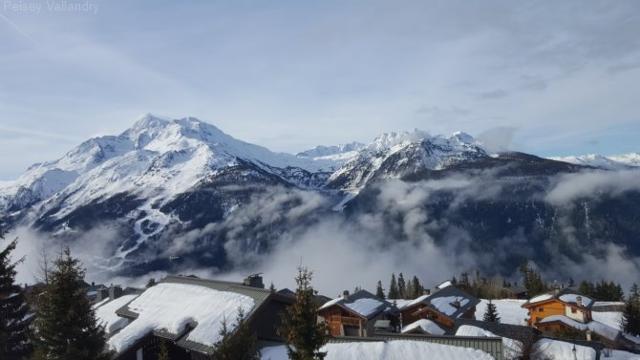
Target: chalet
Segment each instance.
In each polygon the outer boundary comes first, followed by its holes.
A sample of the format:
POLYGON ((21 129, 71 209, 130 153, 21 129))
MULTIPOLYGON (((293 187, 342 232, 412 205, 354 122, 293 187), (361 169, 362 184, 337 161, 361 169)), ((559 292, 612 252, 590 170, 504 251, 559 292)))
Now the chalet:
POLYGON ((365 337, 375 335, 376 325, 386 328, 392 328, 395 321, 397 310, 395 306, 387 301, 379 298, 365 290, 361 290, 351 295, 346 290, 342 296, 327 302, 319 308, 318 315, 320 321, 324 321, 328 326, 330 335, 335 336, 354 336, 365 337), (389 323, 385 323, 384 320, 389 320, 389 323))
POLYGON ((96 315, 107 331, 109 347, 116 352, 115 359, 130 360, 156 359, 161 342, 166 345, 171 359, 211 359, 215 344, 220 338, 219 332, 224 321, 232 331, 239 310, 243 310, 248 325, 253 330, 260 341, 282 341, 277 333, 282 312, 293 302, 292 298, 258 287, 261 283, 255 279, 240 283, 202 279, 195 277, 169 276, 139 294, 124 295, 116 299, 104 303, 96 304, 96 315))
POLYGON ((536 328, 543 332, 553 332, 565 328, 560 322, 556 321, 543 320, 553 316, 553 319, 561 319, 558 317, 565 317, 571 320, 581 323, 587 323, 592 321, 592 313, 591 309, 594 303, 592 299, 567 289, 563 290, 556 289, 552 292, 539 295, 532 298, 521 306, 528 310, 528 317, 527 321, 528 325, 536 328))
MULTIPOLYGON (((439 327, 445 330, 451 329, 454 327, 456 319, 462 318, 471 319, 475 317, 476 306, 480 301, 476 298, 452 285, 439 288, 435 293, 428 295, 423 295, 414 300, 403 303, 399 305, 401 324, 408 325, 412 324, 419 320, 424 319, 429 320, 439 327)), ((426 328, 420 328, 427 332, 426 328)))
POLYGON ((528 310, 528 325, 537 329, 547 335, 560 335, 564 332, 575 332, 582 333, 587 341, 597 340, 609 347, 636 351, 640 350, 640 338, 621 332, 618 327, 614 327, 592 319, 592 313, 595 302, 591 298, 581 295, 570 289, 557 290, 533 297, 521 306, 528 310))

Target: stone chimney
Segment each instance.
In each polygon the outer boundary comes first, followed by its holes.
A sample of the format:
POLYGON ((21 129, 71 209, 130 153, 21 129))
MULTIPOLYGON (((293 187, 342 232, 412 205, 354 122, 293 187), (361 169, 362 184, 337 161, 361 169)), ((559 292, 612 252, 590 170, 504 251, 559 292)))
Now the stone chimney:
POLYGON ((258 288, 265 288, 263 281, 262 274, 258 273, 259 274, 253 274, 244 279, 243 284, 243 285, 258 288))
POLYGON ((349 296, 349 292, 348 290, 344 290, 342 296, 342 298, 346 300, 349 296))
POLYGON ((429 295, 431 294, 431 290, 429 288, 425 288, 424 290, 423 288, 423 295, 429 295))
POLYGON ((577 296, 576 298, 576 302, 578 306, 582 307, 582 305, 583 307, 582 296, 577 296))

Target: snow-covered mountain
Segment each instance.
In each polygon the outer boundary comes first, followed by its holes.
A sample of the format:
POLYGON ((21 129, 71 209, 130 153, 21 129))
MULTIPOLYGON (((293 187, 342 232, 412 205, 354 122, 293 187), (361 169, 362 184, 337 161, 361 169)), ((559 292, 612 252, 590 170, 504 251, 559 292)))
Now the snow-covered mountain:
POLYGON ((349 191, 356 191, 366 185, 369 181, 378 179, 395 178, 425 170, 440 170, 460 162, 477 160, 489 156, 482 146, 471 136, 462 132, 457 132, 449 137, 437 136, 432 136, 425 132, 418 130, 412 132, 386 133, 376 138, 373 142, 364 147, 352 158, 331 175, 329 179, 329 187, 349 191))
POLYGON ((622 244, 640 234, 635 221, 638 193, 607 197, 601 202, 581 199, 579 206, 552 205, 544 199, 564 176, 576 174, 590 166, 612 169, 640 164, 638 154, 607 158, 597 163, 564 158, 557 161, 520 153, 489 154, 478 140, 460 131, 449 136, 433 135, 420 131, 382 134, 368 144, 353 143, 335 146, 320 146, 297 154, 275 153, 265 148, 238 140, 209 124, 193 118, 169 119, 147 114, 120 135, 91 138, 57 160, 33 165, 15 181, 0 183, 0 221, 13 226, 26 226, 59 242, 94 242, 94 232, 88 240, 84 235, 97 229, 110 235, 91 265, 110 272, 143 273, 154 270, 178 269, 182 265, 226 268, 255 261, 275 247, 282 238, 295 238, 309 226, 330 218, 356 224, 368 223, 375 218, 391 241, 431 239, 440 244, 447 244, 450 229, 470 234, 469 252, 481 252, 499 245, 505 249, 503 266, 518 264, 525 255, 547 260, 546 247, 530 247, 521 243, 512 250, 504 239, 531 237, 531 245, 553 240, 562 243, 566 236, 557 218, 567 212, 579 236, 589 240, 608 237, 622 244), (414 197, 392 211, 386 207, 404 192, 423 185, 428 187, 417 193, 428 195, 414 197), (617 217, 630 219, 612 224, 605 219, 613 209, 619 210, 617 217), (433 188, 428 181, 454 178, 433 188), (426 232, 415 238, 411 237, 416 228, 426 232), (395 184, 392 192, 386 194, 386 184, 395 184))
POLYGON ((591 154, 574 156, 554 157, 550 157, 550 159, 580 165, 610 170, 617 170, 626 169, 632 167, 640 167, 640 153, 629 153, 627 154, 622 154, 618 155, 606 156, 595 154, 591 154))
POLYGON ((296 154, 296 156, 303 158, 308 158, 316 160, 330 160, 336 162, 336 164, 340 165, 354 158, 358 153, 362 149, 367 145, 357 142, 352 142, 345 144, 340 144, 336 146, 328 146, 320 145, 308 150, 296 154))

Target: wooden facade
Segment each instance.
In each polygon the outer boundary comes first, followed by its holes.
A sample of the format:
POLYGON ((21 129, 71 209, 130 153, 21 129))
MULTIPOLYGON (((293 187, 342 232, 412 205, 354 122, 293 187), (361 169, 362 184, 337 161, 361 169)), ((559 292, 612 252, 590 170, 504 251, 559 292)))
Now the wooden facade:
POLYGON ((336 305, 319 311, 319 316, 327 325, 330 336, 357 336, 362 337, 367 336, 367 330, 368 320, 352 312, 348 311, 342 307, 336 305))
POLYGON ((546 328, 548 326, 538 323, 543 319, 550 316, 557 315, 566 316, 579 322, 586 323, 592 321, 592 315, 591 310, 584 307, 577 306, 576 304, 568 304, 556 298, 552 298, 547 300, 534 303, 527 303, 522 306, 528 310, 528 317, 527 322, 529 326, 537 327, 542 326, 546 328))

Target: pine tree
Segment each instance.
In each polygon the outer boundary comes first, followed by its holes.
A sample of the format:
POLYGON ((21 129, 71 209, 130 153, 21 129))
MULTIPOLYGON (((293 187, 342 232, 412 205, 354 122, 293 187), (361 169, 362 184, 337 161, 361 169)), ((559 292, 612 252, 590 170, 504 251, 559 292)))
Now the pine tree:
POLYGON ((414 299, 419 297, 423 294, 424 290, 424 288, 421 284, 417 276, 414 276, 411 282, 412 286, 411 287, 413 292, 410 297, 414 299))
POLYGON ((54 264, 54 268, 48 275, 49 283, 38 298, 35 325, 35 359, 58 360, 87 360, 91 359, 104 360, 110 359, 110 355, 106 351, 105 330, 97 324, 94 311, 83 287, 85 270, 81 268, 79 261, 71 256, 70 250, 66 248, 54 264))
POLYGON ((376 297, 381 298, 379 299, 383 299, 385 298, 384 289, 382 288, 382 284, 380 280, 377 283, 376 293, 376 297))
POLYGON ((222 328, 219 333, 220 339, 216 344, 213 356, 213 360, 259 360, 260 356, 257 343, 257 336, 252 331, 246 322, 245 315, 242 309, 239 308, 233 330, 228 329, 226 320, 223 321, 222 328))
POLYGON ((387 296, 390 299, 397 299, 399 298, 399 294, 398 287, 396 279, 395 274, 392 274, 391 280, 387 296))
POLYGON ((317 314, 318 306, 314 300, 314 290, 311 284, 312 276, 312 272, 303 267, 299 267, 296 279, 297 286, 296 293, 296 299, 293 305, 288 308, 283 317, 280 332, 286 342, 288 355, 291 360, 323 360, 327 353, 319 350, 327 342, 326 327, 325 323, 317 323, 317 314))
POLYGON ((640 335, 640 295, 637 284, 634 284, 631 289, 626 301, 622 316, 622 326, 625 332, 636 336, 640 335))
POLYGON ((148 288, 149 288, 156 285, 156 281, 155 278, 149 278, 145 287, 148 288))
POLYGON ((271 282, 270 285, 269 289, 271 293, 275 293, 277 291, 275 286, 273 282, 271 282))
POLYGON ((11 254, 15 249, 17 245, 17 238, 9 243, 4 250, 0 251, 0 359, 19 359, 24 358, 31 352, 31 346, 29 340, 29 325, 25 318, 29 310, 24 295, 20 286, 15 284, 16 268, 17 262, 11 262, 11 254))
POLYGON ((159 351, 158 356, 158 360, 170 360, 170 358, 168 348, 165 340, 160 340, 159 351))
POLYGON ((483 321, 488 322, 500 323, 500 318, 495 304, 492 303, 492 300, 489 300, 485 313, 483 317, 483 321))
POLYGON ((399 298, 406 299, 407 297, 407 292, 406 283, 402 273, 400 273, 398 277, 398 292, 399 298))

